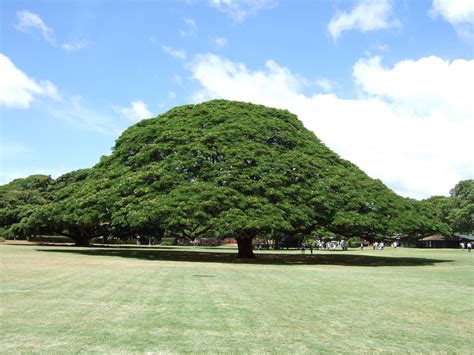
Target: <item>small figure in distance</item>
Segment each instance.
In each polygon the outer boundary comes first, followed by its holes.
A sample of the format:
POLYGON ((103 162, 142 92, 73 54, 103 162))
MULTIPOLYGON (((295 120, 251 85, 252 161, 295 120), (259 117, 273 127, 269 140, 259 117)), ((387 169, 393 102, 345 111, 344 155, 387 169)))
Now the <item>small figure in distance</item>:
POLYGON ((465 243, 464 242, 460 242, 460 246, 463 251, 465 248, 465 243))
POLYGON ((373 243, 373 249, 376 250, 378 246, 378 244, 375 240, 373 243))
POLYGON ((305 254, 305 245, 303 242, 301 245, 301 250, 302 254, 305 254))
POLYGON ((364 249, 364 245, 362 241, 360 243, 360 250, 363 250, 364 249))
POLYGON ((309 245, 311 256, 313 253, 313 245, 311 242, 310 247, 309 245))
POLYGON ((468 252, 471 252, 472 246, 471 242, 468 242, 467 244, 467 248, 468 252))

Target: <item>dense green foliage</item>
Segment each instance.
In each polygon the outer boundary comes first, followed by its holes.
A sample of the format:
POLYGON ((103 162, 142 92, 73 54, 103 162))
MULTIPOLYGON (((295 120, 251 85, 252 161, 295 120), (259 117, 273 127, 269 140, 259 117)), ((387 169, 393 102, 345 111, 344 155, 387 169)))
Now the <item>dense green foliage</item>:
POLYGON ((448 219, 453 229, 454 230, 463 233, 474 233, 474 179, 459 182, 451 192, 451 199, 452 203, 450 212, 448 215, 448 219))
POLYGON ((361 239, 358 237, 353 237, 349 239, 348 242, 349 247, 353 248, 357 248, 361 246, 361 239))
POLYGON ((112 154, 102 158, 96 166, 63 175, 49 189, 52 202, 36 210, 29 218, 24 230, 31 232, 53 231, 71 237, 79 245, 87 245, 91 238, 111 235, 122 237, 133 235, 149 236, 154 238, 171 237, 193 239, 201 237, 232 237, 238 240, 242 256, 251 256, 251 240, 256 237, 281 239, 295 237, 300 238, 329 235, 358 236, 369 239, 385 235, 421 236, 433 232, 449 233, 449 227, 434 220, 426 207, 414 200, 402 198, 391 191, 381 181, 371 179, 356 166, 340 157, 329 149, 292 114, 286 111, 246 103, 215 100, 202 104, 177 107, 156 118, 144 120, 126 130, 117 141, 112 154))
POLYGON ((50 176, 40 175, 32 175, 28 177, 16 179, 5 185, 0 186, 0 226, 3 238, 12 235, 16 235, 21 237, 28 236, 26 225, 29 217, 38 207, 46 204, 49 200, 48 190, 53 181, 50 176))
POLYGON ((449 225, 453 231, 461 233, 472 234, 474 233, 474 179, 460 181, 450 192, 450 197, 439 196, 435 196, 423 201, 423 204, 441 221, 449 225))

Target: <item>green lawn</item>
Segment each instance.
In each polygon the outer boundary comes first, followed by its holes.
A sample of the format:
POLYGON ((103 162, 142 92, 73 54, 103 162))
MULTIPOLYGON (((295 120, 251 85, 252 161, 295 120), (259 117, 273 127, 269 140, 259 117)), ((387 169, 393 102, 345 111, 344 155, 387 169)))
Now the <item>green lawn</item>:
POLYGON ((1 271, 0 278, 1 311, 0 352, 149 352, 154 353, 213 352, 258 353, 372 352, 377 351, 399 353, 472 353, 474 349, 474 254, 456 250, 390 249, 378 251, 320 252, 303 256, 296 252, 286 258, 280 253, 265 252, 254 262, 237 262, 232 254, 235 250, 223 248, 87 248, 7 245, 0 244, 1 271))

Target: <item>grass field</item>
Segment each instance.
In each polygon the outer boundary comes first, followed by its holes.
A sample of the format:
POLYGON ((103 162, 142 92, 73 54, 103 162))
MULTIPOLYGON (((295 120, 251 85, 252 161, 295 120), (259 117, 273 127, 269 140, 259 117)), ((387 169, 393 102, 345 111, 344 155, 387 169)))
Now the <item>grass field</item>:
POLYGON ((262 253, 256 262, 237 262, 231 249, 185 248, 173 247, 151 248, 89 248, 0 245, 1 271, 1 315, 0 352, 90 352, 111 353, 124 352, 177 353, 190 352, 279 353, 352 352, 433 353, 472 353, 474 349, 474 255, 460 250, 393 249, 340 252, 320 252, 303 256, 296 252, 284 258, 283 253, 262 253))

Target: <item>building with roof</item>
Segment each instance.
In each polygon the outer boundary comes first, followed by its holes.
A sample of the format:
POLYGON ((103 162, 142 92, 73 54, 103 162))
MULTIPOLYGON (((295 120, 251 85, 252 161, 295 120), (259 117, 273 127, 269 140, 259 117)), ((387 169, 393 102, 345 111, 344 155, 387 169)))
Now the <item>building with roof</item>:
POLYGON ((456 232, 455 237, 459 237, 462 241, 467 242, 474 242, 474 235, 470 234, 461 234, 457 233, 456 232))
POLYGON ((432 235, 434 236, 429 236, 422 239, 417 242, 417 247, 424 248, 460 248, 460 243, 464 240, 458 236, 453 236, 447 237, 440 235, 432 235))

